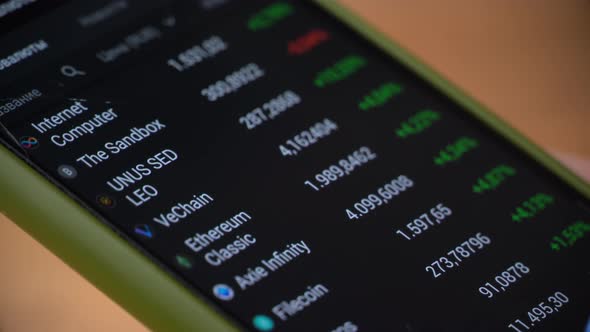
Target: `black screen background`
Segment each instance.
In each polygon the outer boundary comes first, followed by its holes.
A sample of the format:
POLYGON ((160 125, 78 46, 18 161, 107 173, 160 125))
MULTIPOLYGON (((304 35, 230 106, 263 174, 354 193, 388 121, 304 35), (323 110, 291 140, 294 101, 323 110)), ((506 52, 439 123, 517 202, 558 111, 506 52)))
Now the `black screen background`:
MULTIPOLYGON (((291 2, 296 12, 268 29, 257 32, 247 31, 245 21, 271 1, 258 1, 247 4, 232 4, 200 22, 179 23, 177 34, 139 55, 127 58, 99 79, 85 81, 58 98, 82 98, 97 112, 112 106, 121 117, 108 127, 63 149, 50 145, 46 136, 39 136, 42 146, 28 155, 30 161, 180 279, 193 290, 218 303, 223 310, 249 328, 253 315, 264 314, 275 318, 276 330, 295 331, 307 330, 330 331, 349 320, 365 331, 500 331, 557 290, 567 294, 570 300, 564 310, 542 321, 534 330, 582 331, 587 319, 590 300, 588 289, 587 239, 558 254, 549 251, 549 239, 574 221, 588 219, 587 201, 416 75, 369 44, 311 3, 291 2), (191 234, 205 231, 243 210, 254 219, 211 246, 220 247, 239 234, 254 234, 258 243, 218 268, 207 265, 198 254, 191 254, 182 243, 191 234), (105 184, 108 180, 167 147, 177 152, 181 159, 141 182, 157 187, 161 195, 138 209, 124 202, 125 194, 112 193, 105 184), (232 278, 292 242, 302 240, 309 244, 313 253, 299 258, 246 291, 239 291, 231 302, 217 301, 211 294, 210 287, 221 282, 234 286, 232 278), (75 180, 61 180, 55 170, 62 164, 75 164, 76 157, 100 149, 104 142, 116 139, 156 118, 167 124, 167 129, 92 169, 77 167, 80 174, 75 180), (378 154, 378 158, 317 193, 302 184, 305 180, 364 145, 378 154), (348 221, 344 211, 360 199, 402 173, 414 180, 414 187, 358 221, 348 221), (166 59, 213 34, 223 37, 230 49, 180 74, 166 65, 166 59), (478 231, 490 236, 492 244, 436 280, 424 268, 478 231), (200 90, 251 61, 266 71, 266 76, 211 104, 200 94, 200 90), (237 119, 288 88, 302 97, 302 103, 250 132, 237 119), (277 145, 326 117, 335 121, 340 129, 292 158, 282 157, 277 145), (152 218, 176 203, 204 191, 216 199, 209 207, 167 229, 152 222, 152 218), (401 239, 394 231, 440 202, 454 210, 449 220, 411 241, 401 239), (368 66, 340 82, 320 90, 312 84, 317 72, 350 54, 365 56, 368 66), (322 283, 331 293, 283 323, 271 314, 270 308, 284 300, 293 299, 309 286, 322 283), (477 288, 517 260, 531 267, 531 273, 491 300, 480 295, 477 288), (442 113, 442 119, 422 134, 401 140, 395 137, 395 129, 418 110, 432 109, 442 113), (539 191, 553 195, 557 202, 523 225, 512 222, 509 216, 517 205, 539 191), (458 161, 440 168, 431 159, 442 147, 463 136, 475 137, 481 145, 458 161), (390 81, 404 85, 404 92, 383 106, 366 113, 358 109, 359 100, 373 88, 390 81), (477 179, 498 164, 508 164, 519 171, 498 189, 480 196, 470 190, 477 179), (332 38, 303 56, 287 56, 286 43, 313 28, 328 30, 332 38), (137 223, 152 225, 157 237, 148 241, 132 232, 137 223), (119 202, 114 209, 97 207, 96 195, 109 194, 119 202), (191 257, 194 267, 184 271, 172 262, 178 253, 191 257)), ((37 111, 15 112, 2 119, 15 137, 31 135, 30 123, 70 105, 62 102, 37 111)), ((112 36, 145 24, 141 21, 122 28, 78 53, 83 55, 102 43, 109 44, 112 36)), ((56 130, 87 120, 90 112, 56 130)), ((168 9, 182 18, 178 10, 190 5, 173 5, 168 9)), ((144 16, 147 21, 161 13, 144 16)))

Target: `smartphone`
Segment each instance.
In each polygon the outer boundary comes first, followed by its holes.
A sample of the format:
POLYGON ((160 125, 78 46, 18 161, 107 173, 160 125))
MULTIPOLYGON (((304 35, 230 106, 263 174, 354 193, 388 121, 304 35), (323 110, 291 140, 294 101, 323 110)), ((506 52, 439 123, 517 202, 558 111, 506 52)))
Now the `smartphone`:
POLYGON ((167 331, 512 331, 584 331, 590 313, 590 187, 398 46, 331 1, 238 0, 118 0, 64 1, 29 1, 2 7, 0 138, 0 210, 151 329, 167 331))

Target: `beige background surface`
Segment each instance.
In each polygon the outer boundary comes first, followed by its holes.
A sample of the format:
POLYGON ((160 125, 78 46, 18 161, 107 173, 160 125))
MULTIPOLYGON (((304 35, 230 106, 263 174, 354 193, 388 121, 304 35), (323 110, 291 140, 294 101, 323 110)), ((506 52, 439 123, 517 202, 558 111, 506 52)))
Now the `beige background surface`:
MULTIPOLYGON (((524 1, 500 0, 342 0, 348 5, 492 109, 542 146, 582 158, 590 158, 590 136, 588 126, 590 119, 590 1, 578 0, 528 0, 524 1)), ((0 217, 0 331, 143 331, 142 326, 5 218, 0 217)))

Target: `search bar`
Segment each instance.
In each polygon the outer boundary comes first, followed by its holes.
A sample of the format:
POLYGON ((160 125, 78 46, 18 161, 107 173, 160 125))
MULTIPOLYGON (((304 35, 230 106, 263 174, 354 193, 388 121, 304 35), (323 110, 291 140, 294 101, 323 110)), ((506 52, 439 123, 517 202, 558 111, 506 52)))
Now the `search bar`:
MULTIPOLYGON (((0 54, 0 60, 11 57, 3 63, 9 64, 1 73, 0 91, 11 86, 14 80, 28 76, 36 76, 40 68, 46 67, 48 63, 58 60, 65 55, 75 52, 80 49, 89 46, 90 42, 111 34, 115 30, 123 27, 152 13, 161 13, 166 12, 166 7, 170 5, 171 0, 155 0, 151 1, 139 0, 126 0, 127 9, 116 15, 103 22, 102 21, 87 27, 82 27, 76 18, 87 12, 89 7, 104 8, 99 5, 104 4, 106 0, 84 1, 72 1, 56 0, 55 3, 65 3, 43 16, 33 18, 31 23, 16 29, 0 30, 0 44, 3 50, 13 51, 6 54, 0 54), (29 52, 25 48, 36 41, 42 41, 50 46, 25 58, 17 63, 12 58, 15 52, 24 54, 29 52)), ((53 3, 53 1, 44 1, 48 3, 53 3)))

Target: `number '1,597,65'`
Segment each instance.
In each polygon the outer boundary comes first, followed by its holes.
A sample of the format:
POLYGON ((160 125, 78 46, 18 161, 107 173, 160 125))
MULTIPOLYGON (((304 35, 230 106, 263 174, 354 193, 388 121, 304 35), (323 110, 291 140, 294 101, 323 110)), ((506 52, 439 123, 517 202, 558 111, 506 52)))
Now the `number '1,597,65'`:
POLYGON ((428 211, 422 214, 418 217, 414 218, 414 220, 406 224, 405 227, 396 230, 396 234, 400 235, 402 237, 407 240, 411 240, 424 233, 430 229, 440 224, 452 214, 452 210, 441 203, 439 203, 428 211))

